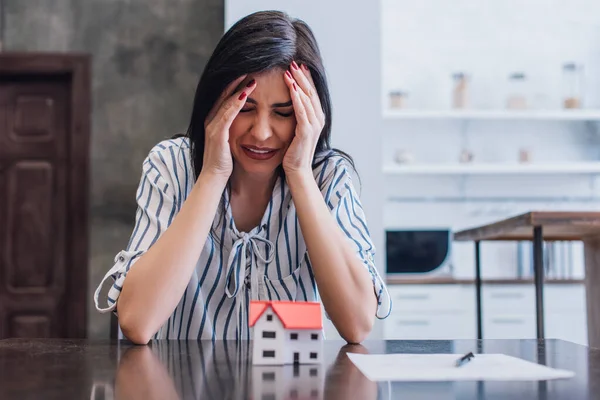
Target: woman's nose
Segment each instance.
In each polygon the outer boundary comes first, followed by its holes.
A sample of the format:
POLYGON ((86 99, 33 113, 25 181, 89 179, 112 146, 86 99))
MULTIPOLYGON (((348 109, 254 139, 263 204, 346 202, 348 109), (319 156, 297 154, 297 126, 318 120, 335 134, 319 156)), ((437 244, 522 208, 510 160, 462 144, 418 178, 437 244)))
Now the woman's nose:
POLYGON ((251 130, 251 133, 257 141, 265 141, 273 135, 270 125, 266 119, 262 118, 257 118, 251 130))

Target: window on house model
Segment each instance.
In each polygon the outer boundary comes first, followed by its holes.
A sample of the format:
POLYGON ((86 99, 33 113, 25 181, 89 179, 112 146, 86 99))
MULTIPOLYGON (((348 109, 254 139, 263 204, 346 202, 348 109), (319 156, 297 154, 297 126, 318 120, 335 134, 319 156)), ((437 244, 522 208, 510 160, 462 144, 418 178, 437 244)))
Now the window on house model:
POLYGON ((316 377, 318 374, 318 370, 316 368, 312 368, 311 370, 310 368, 309 375, 311 377, 316 377))
POLYGON ((314 333, 312 334, 311 335, 311 340, 318 340, 318 334, 314 333))
POLYGON ((319 393, 318 394, 318 390, 314 389, 312 390, 311 391, 311 398, 317 398, 319 393))
POLYGON ((262 336, 264 338, 276 338, 276 332, 272 331, 263 331, 262 336))
POLYGON ((290 398, 294 399, 298 398, 298 390, 296 389, 292 389, 290 392, 290 398))
POLYGON ((264 350, 263 353, 263 357, 268 358, 274 358, 275 356, 275 351, 273 350, 264 350))
POLYGON ((310 355, 310 359, 317 359, 317 353, 315 352, 311 352, 310 355))
POLYGON ((267 322, 268 321, 272 321, 273 320, 273 316, 272 314, 268 314, 266 317, 267 322))
POLYGON ((293 340, 297 340, 298 338, 298 334, 296 333, 291 333, 290 335, 290 339, 293 340))

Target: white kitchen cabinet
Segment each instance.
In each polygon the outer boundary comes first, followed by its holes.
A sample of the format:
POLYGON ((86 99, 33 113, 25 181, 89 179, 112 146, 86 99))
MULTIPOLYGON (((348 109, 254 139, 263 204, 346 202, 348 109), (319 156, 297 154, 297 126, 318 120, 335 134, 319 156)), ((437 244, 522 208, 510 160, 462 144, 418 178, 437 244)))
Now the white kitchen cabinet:
POLYGON ((535 295, 534 288, 529 285, 515 285, 495 284, 493 285, 483 285, 482 290, 483 330, 484 338, 496 339, 536 338, 535 312, 535 295))
POLYGON ((544 293, 545 315, 545 336, 549 338, 562 339, 584 345, 588 345, 587 330, 587 319, 585 286, 582 284, 575 284, 571 285, 546 285, 547 289, 544 293))
POLYGON ((475 326, 475 310, 473 290, 472 285, 390 285, 388 289, 393 302, 392 314, 386 319, 384 333, 386 339, 472 339, 475 326))
MULTIPOLYGON (((392 314, 384 321, 384 334, 386 339, 469 339, 476 338, 475 286, 466 284, 431 285, 427 284, 411 285, 389 285, 388 289, 393 301, 392 314)), ((536 338, 535 291, 533 285, 513 284, 485 284, 482 288, 483 328, 484 338, 493 339, 536 338)), ((587 333, 585 295, 585 288, 583 284, 545 284, 544 289, 545 337, 567 340, 587 346, 587 333)))
POLYGON ((511 339, 532 338, 536 338, 536 332, 535 317, 528 314, 504 312, 488 312, 484 311, 483 316, 483 334, 485 339, 511 339))
POLYGON ((446 313, 442 314, 422 313, 402 314, 390 316, 385 324, 385 339, 413 339, 417 340, 434 339, 472 339, 474 330, 475 318, 473 313, 463 313, 446 313))
POLYGON ((584 284, 566 284, 556 285, 549 284, 544 286, 544 303, 545 307, 550 313, 571 312, 584 312, 584 316, 586 309, 586 296, 584 284))
POLYGON ((474 290, 472 285, 431 285, 425 284, 423 285, 392 285, 388 286, 388 290, 393 303, 393 312, 408 313, 415 313, 428 312, 439 313, 448 311, 463 312, 475 309, 474 298, 474 290))
POLYGON ((500 284, 498 285, 484 285, 482 288, 482 306, 485 312, 492 314, 507 312, 512 313, 514 312, 528 315, 535 312, 535 292, 533 286, 527 285, 510 285, 500 284))

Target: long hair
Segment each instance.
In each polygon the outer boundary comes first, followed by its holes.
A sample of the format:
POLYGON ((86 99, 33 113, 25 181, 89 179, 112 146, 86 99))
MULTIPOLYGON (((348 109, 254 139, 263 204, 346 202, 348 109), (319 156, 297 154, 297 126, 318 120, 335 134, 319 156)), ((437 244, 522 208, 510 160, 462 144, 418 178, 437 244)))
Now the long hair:
MULTIPOLYGON (((205 142, 205 133, 204 122, 215 102, 227 85, 242 75, 262 72, 280 68, 286 71, 293 60, 308 67, 312 76, 325 116, 325 123, 316 146, 315 155, 321 155, 325 153, 338 154, 346 158, 355 170, 352 158, 342 151, 330 148, 332 113, 331 100, 321 55, 315 38, 309 26, 301 20, 290 18, 287 14, 277 11, 261 11, 249 15, 236 22, 221 38, 205 67, 196 89, 191 118, 186 134, 190 142, 190 148, 195 177, 197 179, 202 168, 205 142)), ((320 163, 326 158, 320 157, 320 163)), ((313 159, 313 168, 317 167, 313 159)))

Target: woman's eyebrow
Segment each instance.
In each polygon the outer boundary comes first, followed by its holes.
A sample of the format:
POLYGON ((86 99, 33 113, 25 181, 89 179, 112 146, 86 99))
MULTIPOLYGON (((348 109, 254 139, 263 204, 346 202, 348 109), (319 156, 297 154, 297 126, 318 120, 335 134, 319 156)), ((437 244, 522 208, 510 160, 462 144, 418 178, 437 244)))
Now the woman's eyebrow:
MULTIPOLYGON (((290 101, 283 103, 274 103, 270 106, 273 108, 276 108, 289 107, 293 104, 291 100, 290 101)), ((257 103, 255 100, 250 97, 248 97, 246 101, 246 102, 251 103, 256 105, 257 103)))
POLYGON ((283 103, 276 103, 272 104, 273 109, 274 108, 285 107, 289 107, 293 104, 291 100, 290 101, 283 103))

